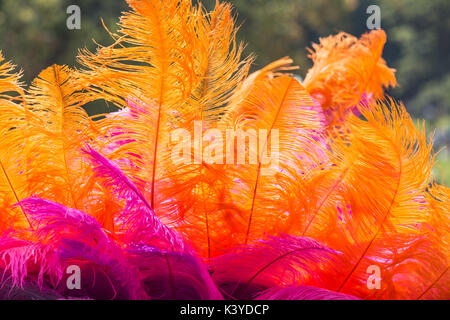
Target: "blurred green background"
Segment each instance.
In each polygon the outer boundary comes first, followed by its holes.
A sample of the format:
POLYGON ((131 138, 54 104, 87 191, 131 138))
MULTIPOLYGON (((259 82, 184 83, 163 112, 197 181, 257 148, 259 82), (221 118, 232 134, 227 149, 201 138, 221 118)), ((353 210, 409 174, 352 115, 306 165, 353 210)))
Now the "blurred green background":
MULTIPOLYGON (((425 119, 430 134, 434 132, 436 151, 443 149, 439 154, 435 173, 438 178, 444 177, 446 186, 450 184, 450 0, 251 0, 231 0, 236 9, 238 22, 241 26, 239 38, 247 43, 246 53, 256 53, 255 69, 289 54, 300 67, 299 75, 304 76, 311 63, 307 57, 306 48, 321 37, 344 31, 358 36, 367 31, 366 21, 369 16, 366 12, 368 5, 377 4, 381 10, 381 26, 389 37, 383 56, 390 66, 397 69, 398 87, 388 93, 403 101, 413 117, 425 119)), ((128 8, 124 0, 0 0, 0 47, 7 59, 11 60, 24 71, 24 80, 27 84, 44 68, 54 63, 76 66, 75 58, 78 48, 96 49, 93 39, 104 45, 111 44, 111 39, 102 26, 100 16, 110 30, 115 31, 120 13, 128 8), (68 30, 66 26, 67 6, 77 4, 81 9, 81 30, 68 30)), ((96 104, 89 107, 88 112, 92 114, 102 112, 105 106, 96 104)), ((215 0, 199 0, 207 7, 214 7, 215 0)))

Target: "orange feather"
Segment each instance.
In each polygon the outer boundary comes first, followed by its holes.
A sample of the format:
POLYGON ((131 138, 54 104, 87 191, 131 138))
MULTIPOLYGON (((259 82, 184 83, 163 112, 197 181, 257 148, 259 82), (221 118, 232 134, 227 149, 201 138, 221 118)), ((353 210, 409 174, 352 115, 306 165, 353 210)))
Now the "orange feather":
POLYGON ((320 39, 320 44, 314 44, 309 56, 313 61, 314 65, 308 72, 303 83, 310 94, 321 103, 329 123, 330 129, 343 123, 348 115, 363 99, 374 100, 382 98, 384 88, 397 85, 394 74, 395 70, 388 67, 382 56, 382 51, 387 38, 384 30, 374 30, 369 33, 365 34, 359 39, 351 35, 342 32, 336 35, 320 39))

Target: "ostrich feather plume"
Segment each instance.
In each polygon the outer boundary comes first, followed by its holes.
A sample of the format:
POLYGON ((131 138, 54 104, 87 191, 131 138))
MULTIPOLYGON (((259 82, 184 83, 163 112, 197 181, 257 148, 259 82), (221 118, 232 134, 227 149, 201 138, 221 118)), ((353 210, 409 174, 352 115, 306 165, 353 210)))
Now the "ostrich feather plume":
POLYGON ((342 32, 319 40, 309 52, 313 65, 302 82, 292 75, 298 68, 288 56, 250 74, 253 56, 243 57, 243 44, 238 43, 232 5, 218 2, 211 12, 189 0, 127 0, 130 9, 122 15, 112 46, 98 46, 97 51, 79 50, 79 70, 54 64, 41 72, 28 88, 20 82, 21 74, 0 55, 0 275, 0 299, 381 299, 450 299, 449 250, 450 188, 439 184, 431 173, 434 166, 433 140, 427 138, 424 125, 412 121, 403 104, 386 95, 383 90, 396 85, 395 71, 381 58, 387 34, 377 29, 358 38, 342 32), (90 117, 83 106, 98 99, 116 107, 118 111, 90 117), (69 290, 67 269, 75 266, 81 271, 81 289, 69 290), (375 290, 372 269, 379 271, 375 290))

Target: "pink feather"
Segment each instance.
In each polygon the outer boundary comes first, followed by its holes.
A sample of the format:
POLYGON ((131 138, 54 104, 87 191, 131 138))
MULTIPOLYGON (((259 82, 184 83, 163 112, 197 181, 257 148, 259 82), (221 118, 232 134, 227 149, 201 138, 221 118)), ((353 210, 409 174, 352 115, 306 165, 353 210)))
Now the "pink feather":
POLYGON ((125 242, 135 243, 140 242, 167 247, 175 251, 182 251, 186 249, 186 243, 179 234, 162 223, 148 202, 135 184, 111 161, 107 159, 89 146, 84 151, 90 158, 95 167, 94 170, 96 177, 102 178, 106 187, 113 191, 119 200, 125 200, 125 205, 117 221, 119 225, 122 238, 125 242))
POLYGON ((193 255, 160 250, 158 248, 146 246, 141 246, 130 249, 131 256, 130 260, 139 270, 142 284, 150 298, 155 299, 198 299, 202 300, 209 299, 219 300, 223 298, 210 276, 206 264, 199 258, 193 255))
POLYGON ((328 278, 333 268, 337 267, 337 259, 338 253, 325 247, 317 242, 308 238, 304 238, 289 236, 281 236, 279 237, 272 237, 268 240, 260 241, 255 244, 241 247, 216 258, 212 262, 213 279, 219 287, 229 295, 236 298, 252 298, 265 289, 275 286, 283 286, 301 284, 324 285, 324 279, 328 278))
MULTIPOLYGON (((128 262, 122 248, 106 235, 98 222, 92 217, 81 211, 67 207, 51 201, 38 198, 28 198, 19 203, 33 226, 33 235, 41 243, 35 244, 29 243, 22 248, 16 259, 16 264, 9 267, 14 277, 22 283, 29 272, 27 264, 22 261, 30 255, 29 250, 35 253, 34 261, 37 265, 40 283, 46 274, 53 270, 48 267, 50 263, 57 272, 53 271, 50 275, 55 274, 55 286, 59 283, 58 289, 66 295, 76 293, 84 297, 94 294, 96 298, 110 298, 117 295, 116 287, 121 289, 122 297, 137 298, 141 296, 139 285, 133 276, 133 267, 128 262), (83 274, 83 288, 91 288, 79 292, 67 290, 65 282, 60 280, 65 279, 63 271, 70 265, 76 265, 80 267, 83 274), (104 294, 109 290, 104 287, 113 289, 114 296, 104 294), (105 280, 103 284, 97 279, 103 277, 105 280), (33 248, 39 248, 38 252, 33 248)), ((6 252, 11 255, 11 250, 6 252)))

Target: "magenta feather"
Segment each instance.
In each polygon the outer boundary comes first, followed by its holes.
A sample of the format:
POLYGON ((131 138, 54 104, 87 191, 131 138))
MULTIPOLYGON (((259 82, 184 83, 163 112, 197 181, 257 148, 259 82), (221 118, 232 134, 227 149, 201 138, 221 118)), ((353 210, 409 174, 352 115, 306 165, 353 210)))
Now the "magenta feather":
MULTIPOLYGON (((132 275, 132 267, 128 262, 121 248, 112 240, 105 233, 98 222, 92 217, 81 211, 67 207, 51 201, 38 198, 28 198, 19 203, 33 225, 33 235, 44 245, 34 244, 29 244, 22 255, 26 257, 27 249, 43 246, 46 255, 42 254, 42 249, 35 254, 41 259, 38 264, 40 283, 42 283, 42 278, 49 268, 47 264, 51 261, 56 266, 58 271, 56 275, 57 283, 64 278, 61 270, 65 270, 68 266, 74 264, 82 267, 83 278, 83 288, 88 288, 92 290, 84 290, 77 293, 78 295, 104 299, 109 297, 104 290, 98 287, 103 285, 97 280, 103 276, 109 280, 102 287, 111 286, 114 292, 114 296, 118 294, 115 287, 122 288, 122 292, 127 291, 122 296, 129 298, 139 298, 139 286, 132 275), (53 260, 47 258, 48 254, 53 260)), ((20 266, 27 267, 19 260, 17 267, 13 266, 10 268, 15 275, 20 275, 21 282, 27 274, 27 269, 16 269, 20 266)), ((68 295, 73 294, 67 291, 63 281, 60 289, 68 295)))
POLYGON ((29 278, 40 287, 43 287, 45 279, 53 285, 57 285, 62 277, 63 269, 61 262, 58 256, 51 246, 38 243, 33 243, 29 241, 10 238, 2 238, 0 241, 0 270, 2 273, 1 282, 1 286, 6 285, 9 281, 11 287, 18 287, 22 288, 29 278))
POLYGON ((64 285, 60 287, 64 296, 72 296, 95 299, 145 299, 146 296, 138 280, 135 276, 136 272, 136 268, 129 262, 128 257, 124 251, 114 244, 111 244, 109 251, 102 251, 92 246, 88 246, 84 243, 68 239, 63 239, 62 243, 59 247, 59 256, 68 265, 76 265, 80 267, 82 276, 81 281, 81 289, 75 291, 67 289, 64 285))
POLYGON ((252 245, 243 246, 216 258, 212 262, 213 279, 219 287, 229 295, 236 298, 252 298, 262 291, 271 287, 281 285, 285 286, 306 283, 316 285, 323 285, 325 278, 329 276, 330 270, 325 275, 323 271, 337 266, 337 259, 338 253, 325 247, 317 242, 308 238, 304 238, 289 236, 281 236, 279 237, 272 237, 268 240, 260 241, 252 245))
POLYGON ((95 218, 79 210, 73 209, 52 201, 35 197, 31 197, 23 200, 17 204, 23 210, 31 224, 35 236, 44 243, 55 243, 59 241, 63 238, 68 238, 85 242, 90 244, 94 243, 98 246, 107 247, 108 238, 102 230, 101 225, 97 222, 95 218))
POLYGON ((199 257, 189 254, 164 251, 154 247, 144 246, 141 246, 130 249, 131 261, 139 270, 143 287, 151 299, 201 299, 199 300, 210 299, 219 300, 223 298, 210 276, 206 264, 199 257))
POLYGON ((175 251, 182 251, 186 249, 186 243, 178 233, 162 223, 148 202, 135 184, 111 161, 107 159, 89 146, 84 151, 90 158, 94 166, 95 176, 103 179, 106 188, 110 188, 119 200, 125 200, 125 205, 118 218, 118 222, 122 238, 124 241, 132 243, 142 242, 148 244, 154 244, 158 243, 164 247, 167 246, 175 251))

